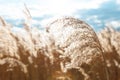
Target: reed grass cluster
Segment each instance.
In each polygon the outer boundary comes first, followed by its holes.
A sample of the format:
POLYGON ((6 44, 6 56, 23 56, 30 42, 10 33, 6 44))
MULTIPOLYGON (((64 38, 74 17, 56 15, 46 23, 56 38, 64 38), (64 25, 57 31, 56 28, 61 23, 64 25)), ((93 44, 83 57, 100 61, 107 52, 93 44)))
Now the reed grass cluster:
POLYGON ((13 26, 4 21, 3 18, 0 18, 1 22, 0 31, 0 80, 120 80, 119 75, 120 77, 120 57, 119 59, 120 53, 120 32, 117 31, 111 28, 106 28, 96 35, 96 34, 92 28, 86 23, 85 22, 75 18, 69 17, 62 17, 64 18, 60 18, 53 21, 47 25, 48 27, 44 30, 40 30, 36 28, 30 26, 29 21, 32 19, 29 19, 28 24, 26 21, 24 25, 24 28, 20 29, 22 30, 17 32, 13 31, 13 26))

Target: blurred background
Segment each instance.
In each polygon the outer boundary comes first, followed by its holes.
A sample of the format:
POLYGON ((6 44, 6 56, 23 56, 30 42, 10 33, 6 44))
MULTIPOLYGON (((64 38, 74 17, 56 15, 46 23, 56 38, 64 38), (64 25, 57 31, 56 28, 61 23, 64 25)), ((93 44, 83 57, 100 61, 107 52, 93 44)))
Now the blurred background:
POLYGON ((120 0, 0 0, 0 16, 1 16, 8 22, 17 27, 22 27, 24 20, 24 18, 25 16, 23 11, 25 7, 24 6, 25 3, 31 14, 33 20, 32 21, 32 25, 36 26, 37 27, 45 27, 45 26, 51 19, 55 17, 66 16, 72 16, 83 20, 89 24, 93 27, 95 31, 99 32, 101 30, 106 26, 111 26, 118 30, 120 30, 120 0))

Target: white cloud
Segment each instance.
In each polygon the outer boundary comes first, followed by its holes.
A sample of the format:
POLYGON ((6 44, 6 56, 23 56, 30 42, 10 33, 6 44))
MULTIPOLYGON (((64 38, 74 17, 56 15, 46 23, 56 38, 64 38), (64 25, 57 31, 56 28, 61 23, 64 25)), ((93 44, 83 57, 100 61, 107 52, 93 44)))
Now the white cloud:
POLYGON ((97 18, 99 17, 96 15, 93 16, 91 16, 86 19, 87 21, 91 21, 91 20, 95 22, 93 23, 102 24, 101 20, 97 18))
POLYGON ((23 5, 18 5, 21 4, 26 3, 28 7, 30 10, 32 16, 35 17, 39 17, 37 16, 41 17, 45 15, 51 15, 56 16, 60 15, 58 16, 63 16, 65 15, 70 16, 74 15, 75 17, 74 13, 78 10, 83 9, 88 9, 99 8, 101 4, 109 0, 30 0, 32 1, 26 0, 21 0, 23 1, 19 1, 19 3, 13 3, 15 2, 10 3, 6 1, 7 2, 1 5, 0 6, 0 15, 6 15, 10 17, 8 18, 22 18, 23 16, 22 9, 20 8, 23 8, 23 5))
POLYGON ((7 5, 2 4, 1 6, 0 4, 0 16, 2 16, 6 18, 19 19, 23 18, 23 15, 21 5, 17 4, 19 5, 13 4, 5 4, 7 5))
POLYGON ((74 15, 74 14, 77 10, 84 9, 91 9, 95 8, 93 9, 99 8, 101 4, 109 0, 43 0, 45 1, 38 0, 42 3, 38 3, 34 5, 28 5, 29 7, 33 9, 34 10, 31 10, 32 15, 34 16, 38 16, 46 14, 57 15, 63 15, 61 16, 66 15, 70 15, 68 16, 74 15))
POLYGON ((120 4, 120 0, 116 0, 117 4, 120 4))
POLYGON ((120 21, 112 21, 105 24, 107 26, 111 26, 115 28, 120 28, 120 21))

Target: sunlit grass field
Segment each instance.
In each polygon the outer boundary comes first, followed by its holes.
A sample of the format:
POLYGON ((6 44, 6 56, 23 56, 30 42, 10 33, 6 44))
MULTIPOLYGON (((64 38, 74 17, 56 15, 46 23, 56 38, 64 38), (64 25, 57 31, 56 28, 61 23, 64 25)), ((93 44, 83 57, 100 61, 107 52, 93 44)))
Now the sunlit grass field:
POLYGON ((22 28, 18 31, 14 31, 13 28, 14 28, 11 24, 6 22, 1 16, 0 19, 1 24, 0 29, 0 80, 120 80, 120 32, 116 30, 111 27, 106 27, 98 33, 95 33, 93 29, 86 23, 85 22, 75 18, 71 17, 64 17, 51 21, 44 30, 41 30, 35 27, 31 27, 30 21, 31 19, 30 13, 26 7, 26 19, 24 25, 23 23, 23 28, 22 28))

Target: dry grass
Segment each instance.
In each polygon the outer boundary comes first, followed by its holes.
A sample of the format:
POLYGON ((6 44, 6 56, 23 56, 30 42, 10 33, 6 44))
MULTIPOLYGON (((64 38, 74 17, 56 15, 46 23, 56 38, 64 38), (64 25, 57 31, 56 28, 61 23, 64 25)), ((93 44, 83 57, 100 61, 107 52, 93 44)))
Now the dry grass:
MULTIPOLYGON (((25 27, 20 32, 16 32, 12 31, 12 26, 3 20, 3 18, 0 18, 1 22, 0 31, 0 80, 120 80, 119 75, 120 77, 120 64, 119 66, 120 60, 119 58, 120 54, 120 42, 119 44, 120 36, 119 38, 120 32, 114 30, 110 28, 107 28, 100 32, 97 37, 94 31, 89 25, 82 21, 71 17, 66 17, 55 20, 48 25, 49 28, 46 29, 46 31, 41 31, 33 27, 31 28, 29 23, 31 19, 29 11, 28 11, 24 13, 28 15, 29 15, 26 20, 24 25, 25 27)), ((26 10, 28 10, 27 7, 26 10)))
POLYGON ((107 27, 99 33, 98 34, 99 39, 103 49, 104 54, 106 59, 106 63, 109 71, 109 75, 111 80, 120 80, 120 40, 119 42, 120 38, 120 32, 115 30, 114 29, 110 27, 107 27))

